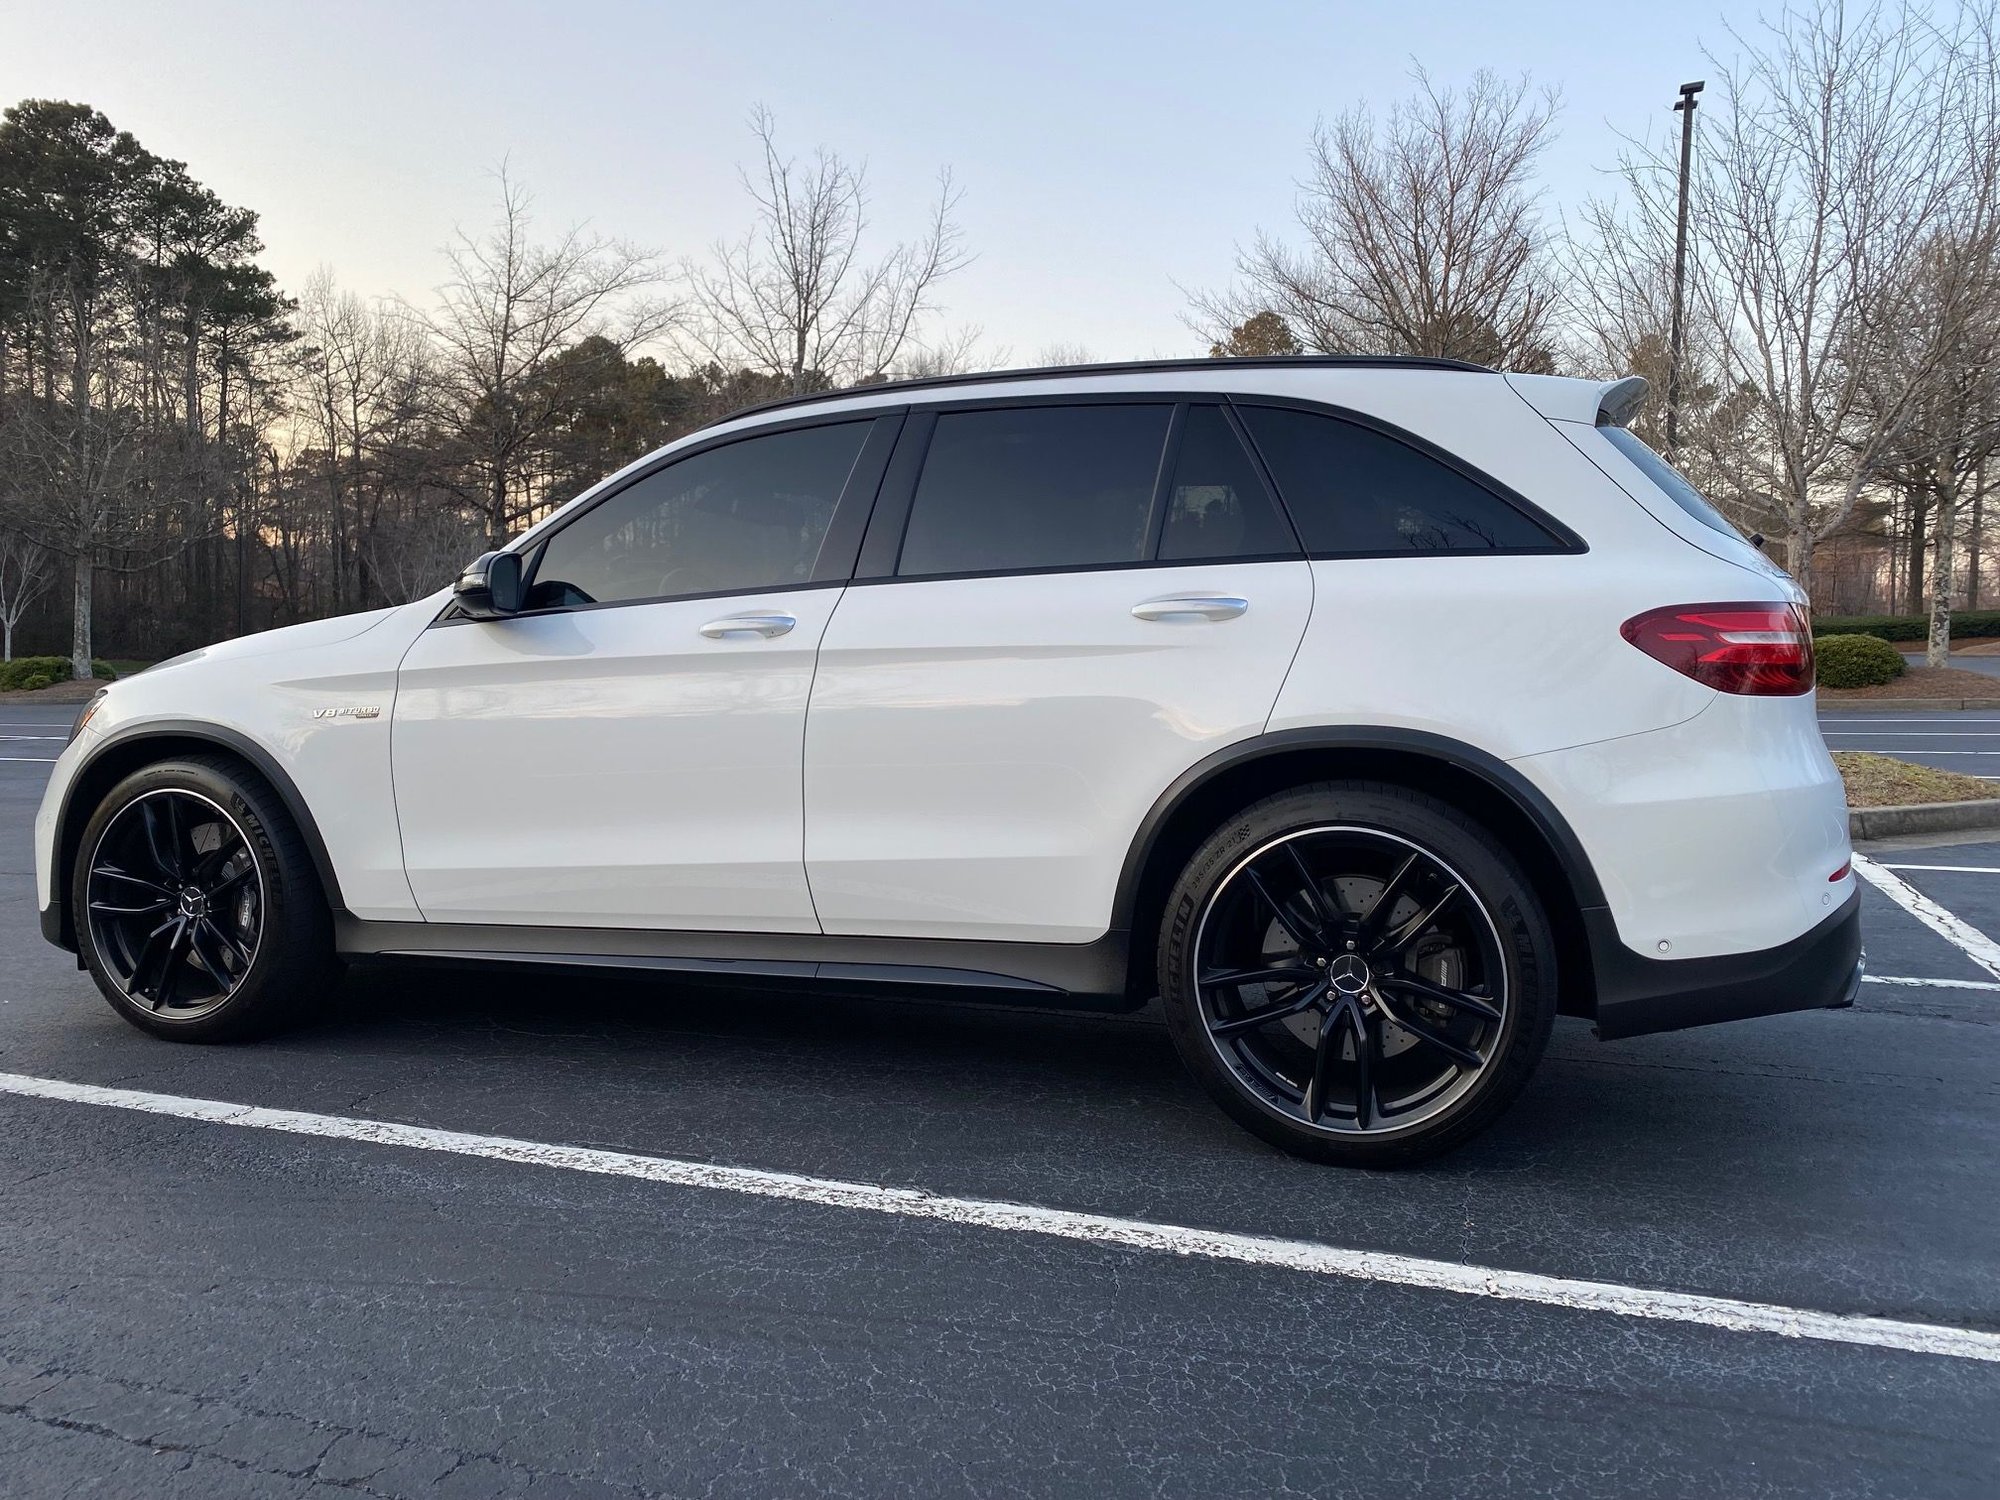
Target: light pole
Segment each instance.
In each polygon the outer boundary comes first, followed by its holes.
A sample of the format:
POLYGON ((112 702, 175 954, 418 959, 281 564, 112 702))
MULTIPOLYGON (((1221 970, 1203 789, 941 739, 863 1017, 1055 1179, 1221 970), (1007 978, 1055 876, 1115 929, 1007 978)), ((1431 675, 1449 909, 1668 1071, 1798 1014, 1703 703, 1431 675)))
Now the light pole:
POLYGON ((1672 109, 1683 114, 1678 206, 1665 431, 1667 457, 1670 462, 1676 458, 1684 339, 1684 292, 1689 192, 1694 115, 1697 107, 1696 96, 1705 88, 1704 80, 1680 86, 1680 98, 1672 109))

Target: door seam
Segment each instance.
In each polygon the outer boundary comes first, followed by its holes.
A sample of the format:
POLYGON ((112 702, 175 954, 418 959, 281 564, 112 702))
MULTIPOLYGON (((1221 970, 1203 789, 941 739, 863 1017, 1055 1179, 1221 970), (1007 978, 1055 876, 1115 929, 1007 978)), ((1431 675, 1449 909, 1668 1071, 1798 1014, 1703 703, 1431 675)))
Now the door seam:
POLYGON ((827 635, 831 633, 849 588, 843 585, 833 607, 828 613, 815 646, 799 736, 799 787, 801 816, 799 828, 799 854, 802 877, 815 927, 821 935, 825 935, 824 923, 818 911, 807 858, 807 832, 809 812, 807 800, 807 759, 810 725, 819 666, 827 635))

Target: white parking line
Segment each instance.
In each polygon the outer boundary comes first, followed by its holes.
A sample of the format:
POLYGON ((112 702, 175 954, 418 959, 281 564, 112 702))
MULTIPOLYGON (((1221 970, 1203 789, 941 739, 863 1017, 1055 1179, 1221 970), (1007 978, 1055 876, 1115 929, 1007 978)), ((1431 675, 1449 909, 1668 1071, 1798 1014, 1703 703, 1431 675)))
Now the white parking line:
POLYGON ((1835 1313, 1328 1246, 822 1178, 90 1085, 0 1072, 0 1092, 200 1121, 439 1152, 1016 1232, 1585 1311, 2000 1363, 2000 1332, 1835 1313))
POLYGON ((2000 867, 1975 867, 1927 864, 1914 864, 1878 862, 1880 869, 1900 871, 1926 871, 1964 873, 2000 874, 2000 867))
POLYGON ((0 762, 21 762, 54 763, 59 757, 23 756, 16 756, 0 755, 0 762))
POLYGON ((1989 738, 2000 737, 2000 730, 1983 732, 1959 731, 1865 731, 1857 729, 1842 729, 1823 725, 1823 734, 1836 734, 1846 737, 1892 738, 1897 739, 1924 738, 1989 738))
POLYGON ((1915 917, 1957 947, 1973 962, 1995 977, 2000 979, 2000 947, 1984 934, 1917 890, 1894 873, 1857 853, 1852 856, 1853 871, 1915 917))
POLYGON ((1901 987, 1940 988, 1988 992, 2000 992, 2000 982, 1993 982, 1901 976, 1892 976, 1868 974, 1864 976, 1864 983, 1901 987))
POLYGON ((0 741, 10 742, 31 740, 38 741, 62 741, 66 736, 56 735, 24 735, 0 733, 0 741))

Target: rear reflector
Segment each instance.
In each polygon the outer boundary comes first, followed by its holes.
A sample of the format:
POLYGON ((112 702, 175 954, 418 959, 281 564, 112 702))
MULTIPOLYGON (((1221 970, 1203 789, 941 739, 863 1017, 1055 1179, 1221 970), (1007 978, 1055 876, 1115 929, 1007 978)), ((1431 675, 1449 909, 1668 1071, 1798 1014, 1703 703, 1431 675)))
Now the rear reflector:
POLYGON ((1851 860, 1844 863, 1828 877, 1828 883, 1835 883, 1848 876, 1851 871, 1851 860))
POLYGON ((1648 655, 1679 672, 1718 691, 1747 695, 1796 696, 1810 691, 1814 682, 1814 658, 1808 618, 1802 606, 1754 602, 1684 605, 1653 610, 1630 619, 1621 627, 1622 637, 1648 655))

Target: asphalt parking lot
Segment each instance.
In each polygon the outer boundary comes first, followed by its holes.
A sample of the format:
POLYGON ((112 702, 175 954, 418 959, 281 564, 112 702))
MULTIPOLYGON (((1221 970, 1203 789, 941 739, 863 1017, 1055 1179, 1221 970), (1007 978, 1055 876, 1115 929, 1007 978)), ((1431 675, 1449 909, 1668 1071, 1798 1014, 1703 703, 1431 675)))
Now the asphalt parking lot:
POLYGON ((28 824, 64 728, 50 709, 0 707, 0 1494, 4 1496, 296 1496, 1249 1495, 1994 1496, 2000 1459, 2000 969, 2000 842, 1876 848, 1864 897, 1872 982, 1852 1011, 1805 1013, 1608 1045, 1564 1021, 1536 1082, 1498 1129, 1429 1170, 1372 1175, 1284 1159, 1232 1125, 1187 1081, 1155 1021, 625 982, 356 972, 324 1022, 270 1043, 227 1049, 171 1047, 129 1029, 35 928, 28 824), (1441 1262, 1490 1296, 1439 1286, 1441 1262))
MULTIPOLYGON (((1944 770, 2000 781, 2000 711, 1827 710, 1819 716, 1828 745, 1833 749, 1869 751, 1944 770)), ((1976 658, 1971 660, 1988 661, 2000 669, 2000 658, 1976 658)))

